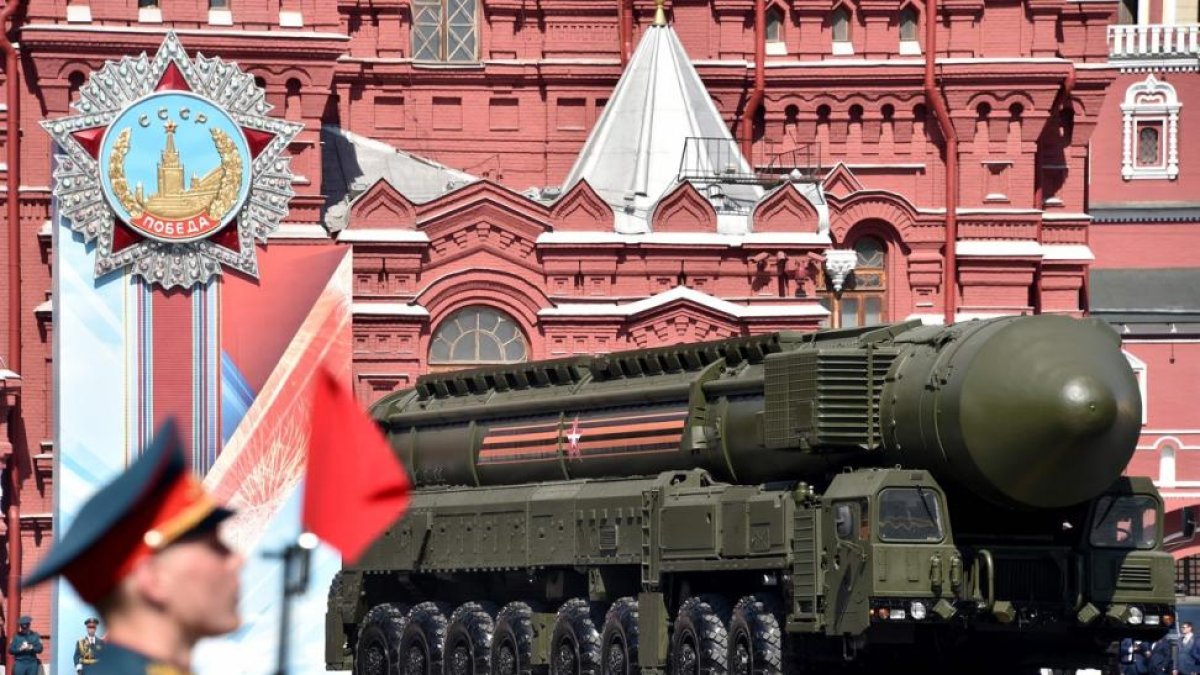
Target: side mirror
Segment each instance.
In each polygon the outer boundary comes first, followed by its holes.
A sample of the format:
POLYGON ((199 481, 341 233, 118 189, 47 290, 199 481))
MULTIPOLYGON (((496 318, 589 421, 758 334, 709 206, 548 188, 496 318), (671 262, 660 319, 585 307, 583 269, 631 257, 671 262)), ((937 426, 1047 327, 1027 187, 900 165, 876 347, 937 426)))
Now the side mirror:
POLYGON ((836 533, 839 538, 844 539, 848 539, 852 538, 854 530, 854 523, 852 510, 850 505, 846 504, 840 504, 836 506, 835 517, 836 533))

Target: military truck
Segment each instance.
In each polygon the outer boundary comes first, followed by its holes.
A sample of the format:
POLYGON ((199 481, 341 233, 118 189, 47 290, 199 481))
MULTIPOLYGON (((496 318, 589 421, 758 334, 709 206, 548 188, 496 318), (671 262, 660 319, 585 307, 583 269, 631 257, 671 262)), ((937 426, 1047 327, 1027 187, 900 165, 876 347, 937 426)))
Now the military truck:
POLYGON ((926 327, 914 321, 887 326, 767 335, 423 376, 412 389, 388 396, 371 409, 417 486, 409 509, 356 564, 343 567, 329 591, 326 666, 362 674, 625 675, 639 671, 694 675, 768 675, 785 672, 1027 673, 1039 667, 1101 667, 1114 640, 1128 636, 1155 640, 1173 621, 1173 559, 1162 550, 1163 501, 1149 480, 1121 475, 1137 444, 1141 409, 1139 388, 1114 332, 1101 323, 1058 316, 1034 315, 926 327))

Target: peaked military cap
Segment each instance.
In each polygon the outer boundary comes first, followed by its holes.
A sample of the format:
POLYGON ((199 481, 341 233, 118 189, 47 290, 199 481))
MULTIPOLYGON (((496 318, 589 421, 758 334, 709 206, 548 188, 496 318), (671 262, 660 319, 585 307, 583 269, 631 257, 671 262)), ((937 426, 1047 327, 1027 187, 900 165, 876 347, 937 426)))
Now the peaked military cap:
POLYGON ((139 562, 185 536, 212 528, 233 513, 216 503, 186 466, 175 424, 169 419, 160 429, 141 455, 119 476, 102 488, 83 505, 75 521, 37 569, 23 581, 23 586, 32 586, 58 575, 64 575, 83 599, 92 604, 104 599, 139 562))
POLYGON ((18 625, 30 625, 32 622, 32 617, 25 615, 20 616, 18 621, 18 625))
POLYGON ((99 619, 95 617, 88 617, 84 622, 84 626, 95 626, 99 624, 99 619))

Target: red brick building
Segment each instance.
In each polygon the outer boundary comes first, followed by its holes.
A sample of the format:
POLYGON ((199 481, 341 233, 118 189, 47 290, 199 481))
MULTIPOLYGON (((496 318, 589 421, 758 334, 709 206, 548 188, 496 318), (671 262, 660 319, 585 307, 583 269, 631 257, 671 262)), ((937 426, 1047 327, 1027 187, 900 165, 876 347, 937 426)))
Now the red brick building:
MULTIPOLYGON (((354 250, 355 369, 359 396, 367 403, 433 369, 754 333, 919 318, 934 321, 1026 312, 1084 313, 1089 306, 1089 270, 1191 266, 1188 198, 1197 184, 1186 142, 1198 88, 1180 84, 1196 75, 1196 18, 1172 5, 1172 20, 1191 23, 1188 30, 1147 31, 1148 46, 1171 34, 1174 63, 1134 37, 1129 58, 1153 57, 1137 73, 1111 60, 1129 6, 1092 0, 944 0, 934 26, 936 66, 926 72, 925 3, 895 0, 771 0, 757 9, 750 0, 679 0, 666 5, 670 26, 655 27, 655 5, 646 0, 520 2, 516 0, 9 0, 8 38, 20 44, 3 76, 20 91, 3 109, 6 196, 18 191, 19 224, 5 218, 4 265, 17 273, 0 281, 0 301, 10 316, 5 342, 0 450, 8 454, 5 506, 13 516, 0 539, 9 543, 19 522, 22 568, 32 566, 53 534, 52 273, 49 264, 51 142, 36 122, 68 114, 82 82, 105 61, 157 48, 166 30, 176 30, 187 49, 236 61, 258 78, 277 114, 308 125, 291 148, 296 181, 290 219, 269 244, 289 247, 332 237, 354 250), (1122 103, 1136 83, 1131 114, 1125 122, 1122 103), (1174 99, 1146 75, 1174 86, 1174 99)), ((1189 338, 1176 333, 1132 346, 1148 385, 1148 428, 1137 470, 1167 465, 1161 439, 1174 438, 1174 481, 1185 486, 1200 424, 1184 397, 1200 361, 1189 338)), ((20 608, 36 617, 49 613, 46 592, 25 593, 20 608)))
POLYGON ((1154 477, 1172 510, 1167 526, 1176 533, 1167 540, 1180 563, 1180 588, 1189 595, 1200 595, 1200 540, 1179 535, 1184 509, 1194 512, 1200 500, 1200 412, 1195 403, 1200 366, 1200 271, 1193 252, 1200 250, 1200 225, 1195 128, 1200 121, 1200 34, 1200 15, 1194 1, 1122 5, 1124 24, 1110 27, 1110 61, 1118 72, 1093 135, 1089 214, 1093 217, 1089 240, 1096 259, 1090 274, 1090 310, 1116 325, 1125 338, 1126 351, 1144 383, 1145 426, 1130 471, 1154 477))

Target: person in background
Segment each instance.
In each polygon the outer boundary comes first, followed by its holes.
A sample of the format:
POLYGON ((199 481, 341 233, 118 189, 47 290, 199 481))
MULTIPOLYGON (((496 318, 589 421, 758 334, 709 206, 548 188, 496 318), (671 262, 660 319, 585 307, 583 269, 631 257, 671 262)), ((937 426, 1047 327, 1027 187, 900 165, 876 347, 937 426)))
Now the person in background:
POLYGON ((239 627, 238 600, 241 556, 228 548, 218 535, 218 525, 233 513, 217 504, 187 467, 173 422, 168 421, 137 460, 84 504, 77 519, 39 567, 23 583, 28 587, 62 574, 85 601, 96 606, 107 628, 102 658, 88 669, 88 675, 178 674, 190 672, 193 647, 202 638, 224 634, 239 627))
POLYGON ((1178 648, 1178 656, 1175 670, 1181 675, 1200 675, 1200 643, 1195 639, 1194 627, 1191 622, 1185 621, 1180 624, 1181 633, 1178 648))
POLYGON ((1119 661, 1121 675, 1149 675, 1150 645, 1142 641, 1129 638, 1125 638, 1119 644, 1119 661))
POLYGON ((1174 672, 1174 660, 1172 654, 1172 648, 1171 641, 1165 636, 1152 643, 1150 650, 1151 652, 1149 663, 1149 672, 1153 675, 1172 675, 1174 672))
POLYGON ((40 663, 38 655, 42 653, 44 648, 38 633, 31 630, 32 618, 28 616, 21 616, 18 621, 19 627, 17 634, 13 636, 9 649, 10 653, 14 655, 14 675, 39 675, 40 663))
POLYGON ((92 671, 91 667, 97 663, 100 655, 104 648, 104 641, 97 637, 96 633, 99 622, 98 618, 92 617, 85 620, 87 635, 77 641, 73 659, 77 673, 90 674, 92 671))

